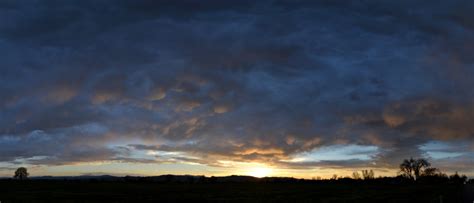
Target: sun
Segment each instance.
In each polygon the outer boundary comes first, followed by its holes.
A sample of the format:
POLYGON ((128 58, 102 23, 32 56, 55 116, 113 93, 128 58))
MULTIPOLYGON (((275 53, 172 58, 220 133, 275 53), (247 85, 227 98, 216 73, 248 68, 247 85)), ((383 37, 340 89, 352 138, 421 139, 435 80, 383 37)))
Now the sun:
POLYGON ((271 175, 272 174, 272 170, 271 168, 263 167, 257 167, 249 169, 248 175, 261 178, 262 177, 266 177, 271 175))

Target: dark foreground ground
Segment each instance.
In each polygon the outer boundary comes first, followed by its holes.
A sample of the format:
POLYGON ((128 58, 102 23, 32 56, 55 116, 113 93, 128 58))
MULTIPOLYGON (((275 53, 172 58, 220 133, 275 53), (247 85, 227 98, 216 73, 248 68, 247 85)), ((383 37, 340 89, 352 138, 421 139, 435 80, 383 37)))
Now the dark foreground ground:
POLYGON ((339 183, 172 183, 138 182, 51 181, 0 181, 0 203, 15 202, 153 202, 264 202, 386 202, 474 202, 470 199, 474 193, 473 187, 464 185, 383 185, 362 183, 358 184, 354 183, 347 184, 339 183))

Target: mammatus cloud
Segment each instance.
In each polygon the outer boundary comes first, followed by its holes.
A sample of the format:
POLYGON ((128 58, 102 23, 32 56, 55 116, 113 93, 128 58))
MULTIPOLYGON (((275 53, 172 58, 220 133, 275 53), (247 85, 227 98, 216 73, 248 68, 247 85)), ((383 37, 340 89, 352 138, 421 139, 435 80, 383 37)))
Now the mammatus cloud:
POLYGON ((277 1, 255 2, 189 1, 181 2, 140 0, 136 1, 71 1, 65 2, 45 1, 31 2, 5 1, 0 4, 0 18, 9 20, 0 22, 0 162, 5 163, 26 163, 45 166, 110 161, 132 163, 164 163, 177 162, 225 167, 228 162, 259 162, 283 168, 367 168, 394 169, 403 158, 422 156, 428 157, 443 169, 473 173, 474 129, 471 124, 474 119, 474 104, 472 54, 474 46, 472 3, 463 1, 441 2, 401 2, 277 1), (324 157, 323 151, 328 148, 350 158, 324 157), (437 149, 422 147, 434 144, 447 147, 437 149), (439 153, 455 153, 447 157, 439 153))

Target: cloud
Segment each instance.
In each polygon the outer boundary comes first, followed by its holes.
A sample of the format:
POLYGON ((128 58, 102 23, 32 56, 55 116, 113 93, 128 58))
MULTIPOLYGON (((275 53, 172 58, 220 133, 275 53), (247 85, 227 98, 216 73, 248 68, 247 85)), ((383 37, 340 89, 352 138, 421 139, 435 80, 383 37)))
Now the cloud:
MULTIPOLYGON (((7 162, 41 156, 46 158, 31 160, 32 164, 47 165, 108 161, 163 163, 172 159, 160 157, 131 156, 135 152, 153 150, 184 153, 187 157, 174 157, 173 161, 191 162, 219 166, 218 160, 257 161, 288 167, 378 167, 395 168, 402 159, 412 156, 426 156, 427 152, 419 147, 433 141, 473 143, 474 130, 469 123, 473 120, 474 83, 471 54, 474 43, 471 3, 461 1, 445 2, 402 2, 278 1, 253 2, 193 1, 180 2, 139 0, 135 1, 82 1, 25 3, 7 0, 0 4, 1 17, 9 20, 0 24, 0 161, 7 162), (380 151, 368 160, 327 160, 306 163, 282 162, 296 155, 339 145, 359 145, 377 147, 380 151)), ((473 148, 463 148, 458 152, 469 154, 473 148)), ((449 168, 449 161, 438 162, 449 168)))

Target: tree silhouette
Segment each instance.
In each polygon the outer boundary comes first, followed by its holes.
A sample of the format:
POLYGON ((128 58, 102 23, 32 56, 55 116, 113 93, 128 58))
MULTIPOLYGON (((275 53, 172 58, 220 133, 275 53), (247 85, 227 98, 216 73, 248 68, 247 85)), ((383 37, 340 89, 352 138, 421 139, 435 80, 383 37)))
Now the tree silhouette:
POLYGON ((357 180, 361 179, 360 175, 356 170, 354 173, 353 171, 352 178, 356 180, 357 180))
POLYGON ((426 172, 425 171, 430 173, 434 172, 435 169, 429 168, 431 165, 427 160, 422 158, 418 159, 416 159, 410 158, 409 160, 405 159, 400 165, 400 173, 404 176, 411 179, 418 179, 422 173, 426 172), (425 170, 429 169, 428 170, 428 171, 425 170))
POLYGON ((26 168, 25 167, 21 167, 19 168, 15 171, 14 178, 22 180, 27 179, 28 175, 29 175, 26 168))
POLYGON ((438 168, 430 167, 426 168, 425 168, 423 172, 424 173, 420 175, 422 176, 437 176, 442 174, 438 168))
POLYGON ((362 176, 364 180, 374 179, 375 176, 373 170, 362 170, 362 176))
POLYGON ((450 181, 455 182, 453 183, 464 184, 466 181, 467 183, 467 177, 464 175, 459 175, 458 172, 454 172, 456 173, 450 176, 449 177, 450 181))

